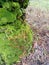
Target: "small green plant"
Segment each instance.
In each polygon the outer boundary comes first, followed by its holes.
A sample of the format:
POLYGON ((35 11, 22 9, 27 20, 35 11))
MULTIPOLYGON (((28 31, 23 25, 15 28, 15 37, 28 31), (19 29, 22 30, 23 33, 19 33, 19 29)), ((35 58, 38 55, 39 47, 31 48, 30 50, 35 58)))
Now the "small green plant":
POLYGON ((20 57, 27 54, 30 47, 31 47, 32 43, 32 32, 28 26, 29 25, 26 25, 22 24, 20 29, 16 29, 16 27, 12 25, 7 25, 5 28, 4 26, 0 27, 2 32, 0 32, 0 54, 2 54, 2 57, 6 64, 9 65, 15 62, 19 61, 20 57))
POLYGON ((21 1, 23 0, 19 1, 21 0, 0 0, 0 65, 13 65, 14 61, 15 63, 21 59, 19 58, 25 55, 29 52, 29 50, 32 45, 33 35, 32 31, 29 26, 26 22, 24 22, 23 18, 20 17, 23 17, 23 9, 27 6, 28 2, 28 0, 24 0, 22 4, 21 1))

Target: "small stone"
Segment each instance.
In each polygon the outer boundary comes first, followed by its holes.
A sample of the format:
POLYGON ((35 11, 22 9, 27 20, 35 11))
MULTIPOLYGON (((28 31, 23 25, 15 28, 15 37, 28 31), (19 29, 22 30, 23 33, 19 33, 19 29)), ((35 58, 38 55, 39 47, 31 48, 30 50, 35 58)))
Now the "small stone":
POLYGON ((42 65, 43 63, 44 62, 40 62, 38 59, 37 62, 38 65, 42 65))
POLYGON ((23 65, 27 65, 29 64, 23 63, 23 65))

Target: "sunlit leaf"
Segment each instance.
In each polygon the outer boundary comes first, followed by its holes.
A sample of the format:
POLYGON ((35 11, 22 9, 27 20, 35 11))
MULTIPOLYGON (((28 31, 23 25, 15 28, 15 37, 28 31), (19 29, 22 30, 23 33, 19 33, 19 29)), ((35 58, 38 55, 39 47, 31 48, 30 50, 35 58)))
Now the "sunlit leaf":
POLYGON ((16 20, 16 16, 10 12, 5 9, 1 8, 0 9, 0 25, 6 24, 7 23, 14 22, 16 20))

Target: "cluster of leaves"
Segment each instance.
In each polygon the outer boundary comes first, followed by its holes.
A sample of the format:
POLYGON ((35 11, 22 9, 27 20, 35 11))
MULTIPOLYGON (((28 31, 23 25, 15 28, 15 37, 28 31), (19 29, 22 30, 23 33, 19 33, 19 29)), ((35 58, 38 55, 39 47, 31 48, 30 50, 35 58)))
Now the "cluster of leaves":
MULTIPOLYGON (((26 25, 22 24, 20 29, 17 30, 15 26, 11 25, 9 26, 8 24, 5 28, 4 26, 0 27, 0 30, 2 30, 0 33, 0 52, 2 55, 2 57, 7 65, 9 65, 14 62, 19 61, 19 57, 20 59, 22 55, 22 57, 25 55, 29 52, 32 44, 32 33, 31 35, 32 32, 28 26, 29 25, 26 25)), ((1 65, 1 64, 0 63, 0 65, 1 65)), ((3 63, 3 65, 4 65, 4 64, 3 63)))
POLYGON ((22 21, 24 20, 20 17, 23 17, 23 9, 27 6, 28 2, 28 0, 0 0, 0 65, 11 65, 15 62, 19 61, 20 57, 28 53, 30 50, 32 43, 32 34, 33 34, 31 29, 30 29, 29 25, 22 21))
POLYGON ((23 9, 27 6, 28 2, 28 0, 0 0, 0 25, 2 25, 10 22, 14 22, 16 19, 17 18, 21 18, 23 14, 23 9), (5 15, 5 13, 6 13, 6 14, 5 15), (4 20, 4 21, 3 22, 3 20, 4 20))
POLYGON ((1 4, 2 7, 0 9, 0 25, 6 24, 12 22, 13 22, 17 19, 15 18, 20 18, 21 17, 23 13, 20 7, 20 4, 17 2, 9 1, 5 1, 4 3, 4 0, 0 2, 2 5, 1 4), (4 21, 3 22, 3 20, 4 20, 4 21))

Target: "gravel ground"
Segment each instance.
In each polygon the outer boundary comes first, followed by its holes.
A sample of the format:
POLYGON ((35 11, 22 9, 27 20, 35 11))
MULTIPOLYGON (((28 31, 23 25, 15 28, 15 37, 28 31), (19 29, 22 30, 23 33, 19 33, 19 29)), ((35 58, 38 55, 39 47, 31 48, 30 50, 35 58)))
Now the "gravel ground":
POLYGON ((49 11, 44 10, 46 11, 39 9, 41 8, 37 9, 39 8, 33 8, 32 6, 28 6, 26 10, 26 18, 27 22, 31 27, 34 32, 35 30, 35 35, 34 36, 35 38, 33 44, 34 42, 33 50, 34 48, 34 52, 29 54, 29 55, 22 59, 22 65, 49 65, 49 11))
POLYGON ((27 22, 33 26, 34 27, 38 29, 45 29, 49 28, 49 11, 45 10, 41 10, 41 9, 36 7, 28 6, 26 10, 26 18, 27 22))
POLYGON ((34 51, 34 52, 29 54, 28 56, 22 59, 22 65, 49 65, 49 37, 47 36, 48 32, 47 30, 43 35, 43 31, 41 32, 39 32, 37 36, 39 37, 39 39, 34 41, 34 47, 33 45, 34 51))
POLYGON ((29 55, 21 59, 21 62, 15 65, 49 65, 49 11, 43 10, 42 10, 39 8, 35 8, 31 6, 28 6, 26 10, 26 18, 27 22, 30 26, 33 31, 35 32, 34 37, 33 48, 31 49, 34 49, 33 52, 31 52, 28 54, 29 55))

